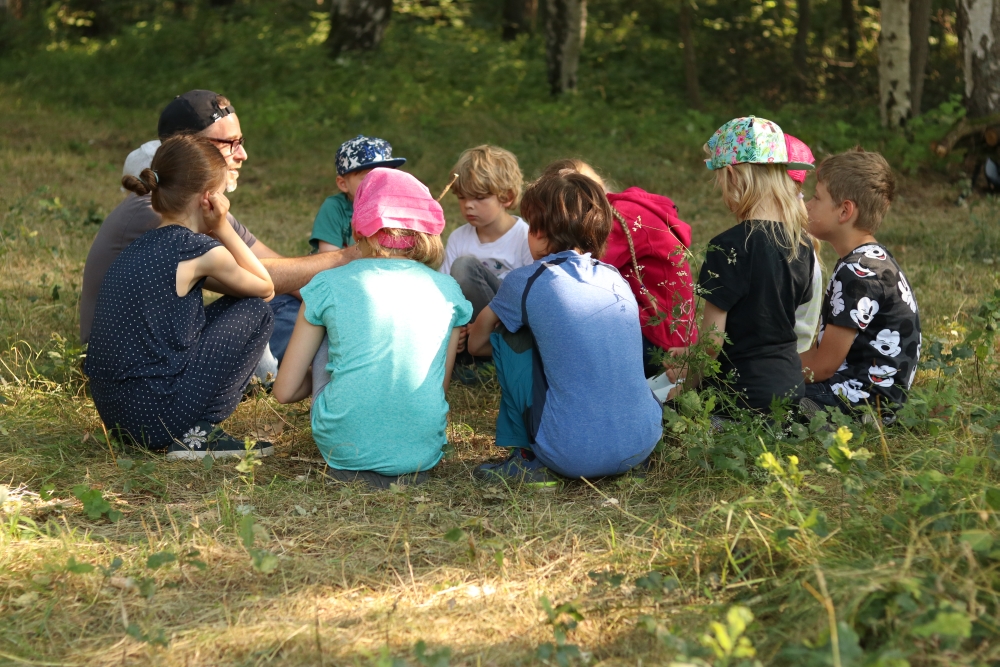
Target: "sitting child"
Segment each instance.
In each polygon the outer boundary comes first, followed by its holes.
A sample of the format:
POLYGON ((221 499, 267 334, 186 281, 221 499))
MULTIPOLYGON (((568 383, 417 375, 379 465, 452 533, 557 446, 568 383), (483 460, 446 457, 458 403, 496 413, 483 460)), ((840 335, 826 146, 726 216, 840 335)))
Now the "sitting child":
MULTIPOLYGON (((809 300, 798 307, 795 312, 796 319, 795 328, 797 339, 797 350, 800 354, 811 348, 818 328, 823 293, 822 266, 819 255, 820 249, 819 240, 810 238, 814 254, 814 266, 809 300)), ((785 134, 786 145, 789 159, 793 161, 814 164, 814 157, 808 145, 792 135, 785 134)), ((808 175, 807 170, 788 170, 788 175, 795 182, 800 202, 803 198, 802 188, 808 175)))
POLYGON ((470 328, 468 347, 475 356, 492 353, 502 394, 496 429, 496 445, 513 450, 504 463, 479 465, 475 473, 478 478, 543 486, 558 484, 560 478, 592 478, 623 473, 645 461, 662 435, 662 409, 643 378, 642 343, 638 306, 628 284, 614 267, 594 259, 603 254, 614 215, 600 186, 591 179, 570 169, 544 176, 528 188, 521 209, 531 225, 528 238, 535 263, 511 271, 492 300, 470 328))
POLYGON ((452 171, 457 176, 452 189, 458 199, 462 214, 468 223, 454 230, 448 238, 444 261, 439 271, 455 278, 465 296, 473 304, 473 320, 487 306, 510 271, 531 263, 532 259, 527 240, 528 226, 522 219, 508 212, 519 204, 523 177, 516 157, 508 151, 494 146, 484 145, 464 151, 452 171))
POLYGON ((392 146, 386 140, 359 135, 355 138, 344 142, 337 151, 335 160, 337 173, 336 184, 340 192, 326 199, 317 213, 309 242, 315 252, 324 252, 341 249, 354 244, 351 225, 355 196, 359 185, 371 169, 378 167, 398 168, 406 162, 406 158, 392 158, 392 146))
MULTIPOLYGON (((707 168, 714 170, 723 201, 735 215, 737 224, 711 240, 698 280, 706 301, 699 329, 702 336, 712 337, 711 355, 720 356, 721 374, 710 382, 734 396, 737 407, 766 411, 775 399, 790 399, 797 404, 804 390, 796 346, 795 309, 810 298, 815 252, 803 233, 807 214, 799 199, 795 184, 788 176, 786 169, 810 169, 813 165, 789 161, 783 131, 771 121, 750 116, 733 120, 720 127, 708 142, 707 168), (722 331, 729 340, 722 340, 722 331)), ((688 374, 685 386, 698 385, 699 377, 688 374)), ((669 350, 675 357, 687 354, 686 347, 669 350)), ((671 378, 686 375, 686 371, 671 370, 671 378)))
MULTIPOLYGON (((165 141, 157 150, 150 167, 142 170, 139 177, 125 175, 121 185, 140 196, 151 193, 151 208, 163 218, 158 226, 140 236, 121 252, 108 269, 99 291, 85 366, 93 399, 101 418, 111 431, 152 449, 167 449, 167 459, 188 459, 205 457, 245 456, 244 440, 231 437, 215 427, 233 413, 272 333, 273 315, 265 300, 274 297, 273 283, 267 271, 227 220, 229 203, 224 194, 228 179, 227 161, 209 139, 181 134, 165 141), (202 291, 203 286, 226 295, 204 308, 202 291)), ((273 453, 271 443, 257 442, 254 451, 259 456, 273 453)))
POLYGON ((320 273, 301 290, 303 304, 272 393, 281 404, 312 396, 312 435, 328 465, 328 479, 340 482, 361 480, 376 488, 422 481, 441 458, 446 438, 446 418, 449 408, 445 396, 458 344, 459 328, 469 322, 471 307, 452 278, 432 270, 441 260, 443 249, 439 235, 445 225, 442 209, 420 182, 409 174, 383 168, 373 169, 358 188, 353 224, 362 259, 320 273), (328 339, 328 363, 324 367, 312 363, 325 335, 328 339))
POLYGON ((893 256, 874 237, 893 199, 896 185, 891 167, 879 153, 854 150, 825 159, 819 166, 815 196, 807 203, 810 231, 818 238, 830 243, 841 258, 835 267, 824 299, 818 345, 800 356, 807 384, 802 407, 808 413, 828 405, 847 410, 869 406, 890 422, 893 410, 903 404, 916 372, 920 354, 921 332, 917 304, 911 289, 893 256))
POLYGON ((691 243, 691 227, 679 219, 675 205, 669 198, 632 187, 620 193, 609 193, 603 179, 586 163, 577 159, 564 159, 548 165, 546 173, 572 170, 591 178, 605 190, 614 218, 602 261, 616 267, 628 283, 640 307, 645 374, 649 378, 664 372, 663 365, 654 362, 655 353, 674 347, 687 346, 697 341, 691 271, 685 254, 691 243))

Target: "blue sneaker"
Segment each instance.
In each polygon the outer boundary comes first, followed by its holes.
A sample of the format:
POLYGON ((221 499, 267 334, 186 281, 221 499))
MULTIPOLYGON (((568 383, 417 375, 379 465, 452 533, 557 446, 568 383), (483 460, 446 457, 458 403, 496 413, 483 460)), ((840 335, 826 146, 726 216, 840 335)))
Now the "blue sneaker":
POLYGON ((528 458, 524 449, 515 448, 507 459, 501 463, 482 464, 474 470, 474 477, 491 483, 501 483, 516 484, 539 488, 558 486, 564 480, 550 471, 536 458, 528 458))

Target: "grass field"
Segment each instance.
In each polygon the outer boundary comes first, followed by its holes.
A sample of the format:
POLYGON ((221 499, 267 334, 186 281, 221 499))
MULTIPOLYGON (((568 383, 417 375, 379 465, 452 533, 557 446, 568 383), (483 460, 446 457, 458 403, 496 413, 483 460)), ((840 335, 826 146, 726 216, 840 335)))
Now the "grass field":
MULTIPOLYGON (((78 367, 77 304, 84 260, 98 224, 120 199, 117 183, 125 154, 152 136, 156 113, 144 108, 95 111, 32 94, 27 84, 0 89, 0 479, 0 651, 0 664, 27 665, 490 665, 495 664, 720 665, 999 665, 1000 501, 997 375, 992 337, 978 361, 947 353, 983 324, 973 317, 999 286, 1000 205, 977 196, 956 207, 960 187, 935 174, 901 178, 901 194, 880 237, 894 251, 915 290, 924 328, 925 363, 903 424, 882 433, 855 427, 851 441, 814 430, 782 443, 753 425, 729 437, 711 436, 695 402, 674 422, 648 479, 569 484, 553 492, 484 487, 472 481, 471 468, 491 457, 498 391, 494 382, 449 390, 451 452, 424 486, 392 493, 323 486, 321 460, 310 437, 307 403, 281 407, 262 394, 242 404, 226 428, 277 442, 277 455, 255 465, 174 463, 109 447, 78 367), (777 458, 752 465, 765 446, 777 458), (864 458, 828 452, 839 444, 864 458)), ((636 184, 674 197, 700 246, 731 223, 683 127, 666 128, 661 142, 631 136, 628 125, 650 127, 641 110, 610 116, 624 131, 616 142, 602 129, 578 137, 566 133, 566 118, 477 109, 421 136, 419 116, 396 121, 394 145, 433 191, 447 183, 450 163, 466 146, 492 140, 516 151, 528 176, 566 152, 589 159, 622 186, 636 184)), ((237 100, 251 152, 231 209, 255 234, 282 253, 304 254, 313 214, 332 186, 332 151, 350 128, 338 126, 276 139, 273 122, 237 100), (256 153, 254 128, 268 132, 256 153)), ((452 227, 460 217, 450 197, 445 210, 452 227)))

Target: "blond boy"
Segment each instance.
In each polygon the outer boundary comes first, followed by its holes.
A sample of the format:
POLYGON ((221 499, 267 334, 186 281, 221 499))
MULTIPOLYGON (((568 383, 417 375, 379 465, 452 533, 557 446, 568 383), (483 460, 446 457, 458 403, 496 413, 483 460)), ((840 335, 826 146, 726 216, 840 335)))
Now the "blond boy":
POLYGON ((523 178, 517 159, 511 152, 495 146, 484 145, 465 150, 451 172, 458 175, 452 189, 458 199, 462 214, 467 223, 452 232, 448 239, 441 272, 452 276, 459 284, 465 297, 473 304, 473 320, 492 300, 506 275, 512 270, 533 262, 528 243, 528 225, 523 219, 510 213, 520 203, 523 178))

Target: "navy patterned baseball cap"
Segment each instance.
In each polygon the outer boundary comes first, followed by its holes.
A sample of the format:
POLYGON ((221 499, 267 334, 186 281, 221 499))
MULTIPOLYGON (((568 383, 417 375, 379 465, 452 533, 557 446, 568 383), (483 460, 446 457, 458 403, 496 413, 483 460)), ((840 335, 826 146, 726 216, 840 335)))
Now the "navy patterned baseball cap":
POLYGON ((360 135, 343 143, 336 153, 336 166, 338 175, 342 176, 355 171, 378 167, 397 168, 406 162, 406 158, 392 158, 392 146, 386 140, 360 135))

